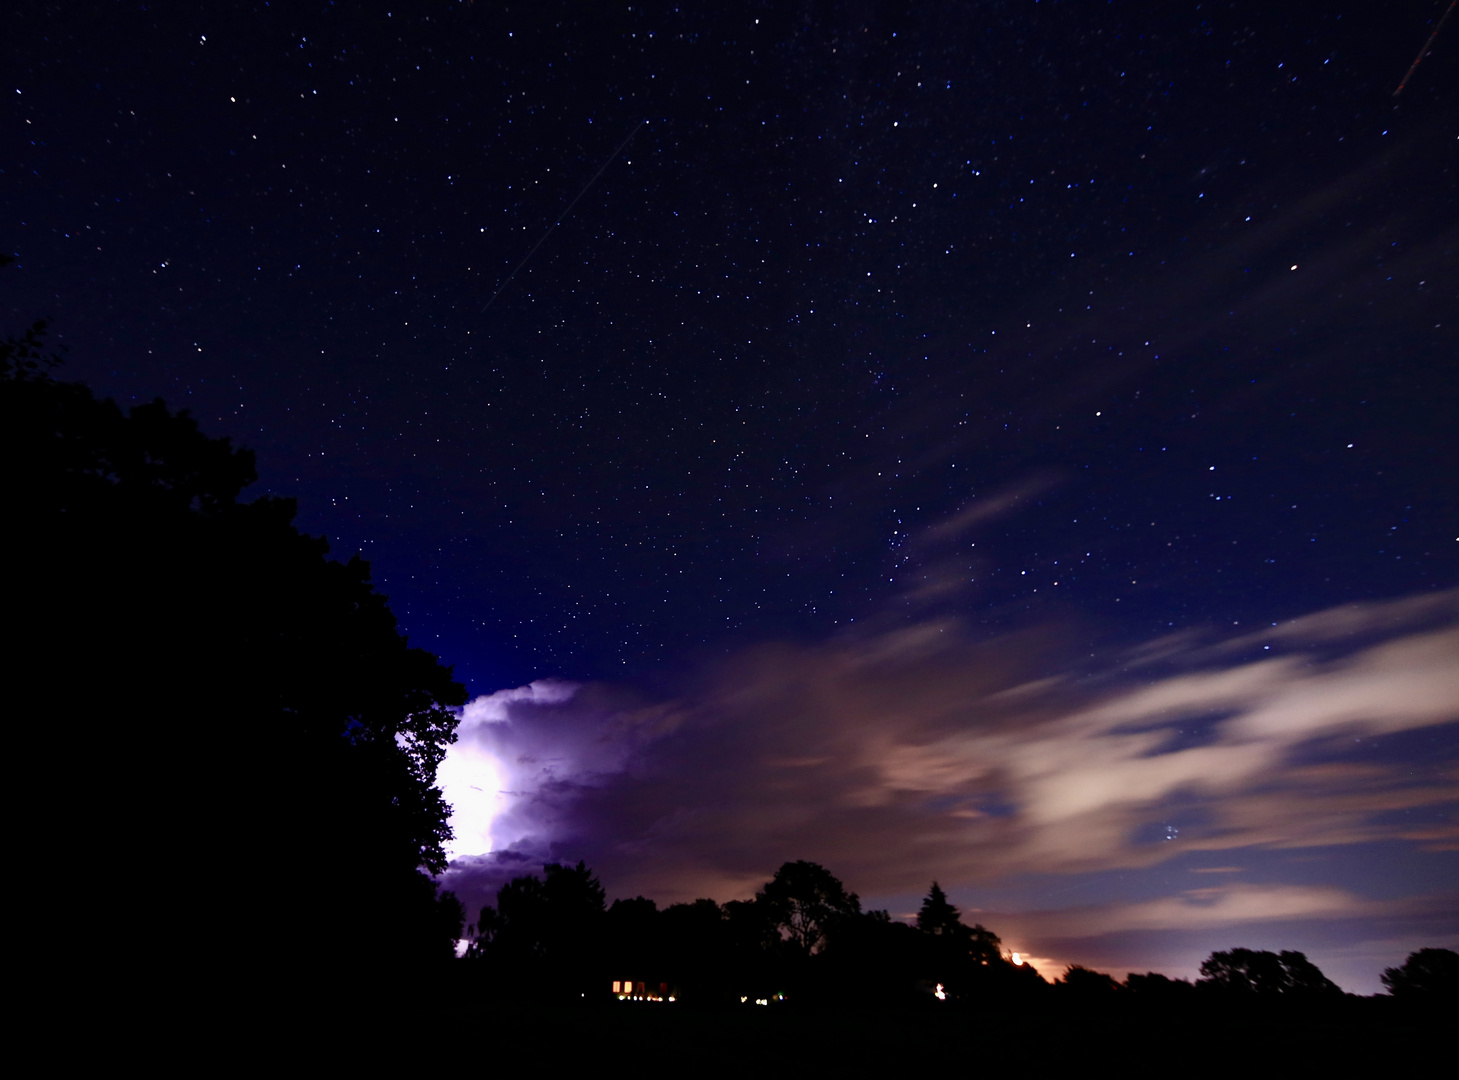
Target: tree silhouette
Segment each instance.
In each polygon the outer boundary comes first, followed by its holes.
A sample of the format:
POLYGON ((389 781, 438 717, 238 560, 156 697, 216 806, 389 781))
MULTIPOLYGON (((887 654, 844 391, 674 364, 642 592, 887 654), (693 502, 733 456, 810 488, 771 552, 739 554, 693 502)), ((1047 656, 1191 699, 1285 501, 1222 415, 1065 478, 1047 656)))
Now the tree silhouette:
POLYGON ((668 981, 662 925, 662 914, 653 900, 640 896, 616 900, 607 911, 604 954, 612 971, 635 980, 668 981))
POLYGON ((1424 948, 1410 954, 1401 967, 1384 969, 1381 980, 1392 996, 1405 1000, 1438 1002, 1459 1000, 1459 955, 1451 950, 1439 948, 1424 948))
POLYGON ((1308 997, 1341 994, 1341 990, 1299 951, 1283 951, 1279 953, 1279 959, 1286 976, 1286 982, 1282 992, 1289 995, 1308 997))
POLYGON ((1127 974, 1125 988, 1132 993, 1145 999, 1154 1000, 1172 1000, 1192 991, 1194 987, 1189 981, 1182 979, 1172 979, 1162 973, 1148 972, 1142 975, 1132 972, 1127 974))
POLYGON ((935 880, 918 913, 916 924, 918 929, 925 933, 940 936, 946 936, 962 933, 967 929, 962 923, 958 909, 948 901, 944 892, 935 880))
POLYGON ((1091 1000, 1099 1000, 1108 999, 1123 989, 1116 979, 1106 973, 1088 969, 1080 965, 1070 965, 1065 972, 1060 982, 1066 991, 1080 998, 1091 1000))
POLYGON ((1313 964, 1300 952, 1284 951, 1279 954, 1242 948, 1236 948, 1225 952, 1213 952, 1200 967, 1201 976, 1196 986, 1236 996, 1285 997, 1312 997, 1338 995, 1342 992, 1313 964))
POLYGON ((809 957, 823 948, 836 922, 859 915, 862 909, 857 894, 847 892, 842 883, 820 864, 803 860, 783 864, 756 897, 756 902, 763 906, 771 922, 802 956, 809 957))
POLYGON ((661 938, 662 955, 667 974, 679 987, 686 1000, 693 1002, 722 1000, 729 996, 730 969, 734 959, 728 925, 723 908, 712 899, 702 898, 691 902, 670 905, 659 914, 656 925, 661 938))
POLYGON ((983 998, 1027 978, 1003 958, 999 937, 981 925, 967 926, 962 920, 958 909, 948 901, 939 884, 934 881, 919 911, 916 925, 923 939, 923 978, 943 984, 945 992, 956 998, 983 998))
POLYGON ((593 873, 580 861, 575 867, 547 864, 542 878, 530 875, 514 878, 498 890, 496 907, 483 908, 475 925, 475 934, 466 951, 468 959, 482 961, 489 978, 515 992, 574 1001, 603 989, 599 984, 607 974, 605 893, 593 873))
POLYGON ((231 964, 307 963, 326 967, 354 958, 375 965, 449 955, 454 909, 426 874, 443 868, 448 809, 433 781, 465 692, 431 654, 408 646, 362 560, 328 562, 326 542, 297 532, 291 500, 238 498, 256 476, 252 454, 202 434, 193 419, 156 401, 124 411, 81 386, 55 381, 36 360, 41 341, 35 333, 0 350, 0 492, 9 525, 5 581, 14 644, 8 706, 19 721, 16 757, 33 765, 18 785, 24 829, 81 865, 74 902, 48 911, 57 941, 77 938, 88 908, 104 903, 115 927, 109 946, 119 968, 220 958, 231 964), (339 890, 324 918, 303 897, 323 874, 339 890))
MULTIPOLYGON (((500 888, 495 906, 483 909, 467 956, 483 961, 477 985, 494 995, 517 999, 610 1004, 612 980, 629 979, 678 991, 678 1001, 735 1007, 754 998, 821 1008, 836 1006, 890 1010, 1004 1009, 1041 1004, 1070 1016, 1096 1012, 1105 1020, 1142 1015, 1167 1020, 1206 1009, 1227 1016, 1223 1001, 1291 1001, 1303 1006, 1287 1016, 1303 1016, 1312 1005, 1343 1008, 1344 994, 1299 951, 1268 952, 1241 948, 1211 954, 1202 965, 1200 987, 1156 973, 1129 974, 1123 985, 1108 974, 1072 964, 1051 987, 1029 964, 1016 965, 1002 956, 998 937, 982 926, 968 927, 937 882, 929 889, 915 926, 893 920, 886 911, 861 911, 858 898, 821 865, 805 861, 785 863, 751 901, 679 903, 662 910, 644 896, 617 899, 608 908, 603 889, 587 866, 546 865, 542 876, 520 876, 500 888)), ((1454 954, 1432 949, 1413 954, 1403 969, 1390 969, 1383 978, 1391 986, 1452 986, 1454 954)))

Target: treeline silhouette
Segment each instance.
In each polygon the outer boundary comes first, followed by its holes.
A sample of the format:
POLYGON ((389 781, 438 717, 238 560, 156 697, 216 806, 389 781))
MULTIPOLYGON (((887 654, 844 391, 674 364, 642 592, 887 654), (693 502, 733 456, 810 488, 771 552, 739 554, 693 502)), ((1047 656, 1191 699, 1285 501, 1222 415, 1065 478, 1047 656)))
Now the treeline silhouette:
POLYGON ((256 476, 252 453, 201 433, 186 412, 171 413, 160 400, 125 411, 79 385, 56 380, 42 322, 0 343, 0 431, 6 528, 5 590, 11 629, 8 669, 13 852, 28 842, 51 884, 19 897, 26 942, 53 967, 81 966, 129 980, 167 968, 219 971, 382 968, 450 959, 462 925, 461 907, 430 876, 444 868, 448 809, 434 783, 436 767, 452 738, 465 691, 431 653, 408 645, 361 559, 330 561, 326 541, 298 532, 291 499, 239 497, 256 476))
MULTIPOLYGON (((1052 984, 1005 952, 998 936, 982 925, 967 925, 937 882, 932 883, 913 925, 892 920, 886 910, 863 911, 859 898, 819 863, 788 862, 748 901, 675 903, 663 909, 642 896, 605 903, 604 889, 586 866, 545 865, 543 876, 519 876, 500 888, 496 905, 483 908, 476 923, 468 927, 464 967, 473 992, 505 1000, 564 1004, 649 1003, 715 1007, 753 1004, 872 1007, 1011 1008, 1030 1006, 1201 1008, 1248 1004, 1319 1007, 1346 997, 1302 952, 1235 949, 1211 953, 1195 982, 1154 973, 1131 973, 1121 982, 1109 974, 1071 965, 1052 984)), ((1444 949, 1424 949, 1411 955, 1403 967, 1386 971, 1382 979, 1395 997, 1422 1002, 1459 1001, 1459 955, 1444 949)))
POLYGON ((812 999, 825 1002, 913 1002, 937 993, 953 998, 1025 996, 1043 984, 1030 965, 1015 965, 1002 955, 998 938, 981 926, 966 926, 935 884, 914 927, 892 920, 885 911, 863 911, 858 897, 818 863, 787 862, 751 901, 677 903, 661 910, 648 898, 619 899, 605 907, 603 889, 586 866, 547 865, 543 877, 519 876, 499 889, 496 907, 485 907, 469 934, 465 959, 487 986, 539 999, 569 1002, 622 999, 710 1005, 812 999))

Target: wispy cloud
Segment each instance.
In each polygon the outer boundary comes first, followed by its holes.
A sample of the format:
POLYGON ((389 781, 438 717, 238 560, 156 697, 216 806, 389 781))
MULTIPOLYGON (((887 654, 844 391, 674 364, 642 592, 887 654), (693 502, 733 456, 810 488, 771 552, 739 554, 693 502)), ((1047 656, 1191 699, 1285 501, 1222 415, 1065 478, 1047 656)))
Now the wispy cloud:
POLYGON ((1453 891, 1374 899, 1334 885, 1225 883, 1181 891, 1165 896, 1062 907, 981 911, 977 917, 998 929, 1009 946, 1046 959, 1037 966, 1051 978, 1072 962, 1116 973, 1153 970, 1194 978, 1200 963, 1212 951, 1240 944, 1248 947, 1303 950, 1342 987, 1362 993, 1381 992, 1378 975, 1417 947, 1459 945, 1453 891))
POLYGON ((1348 917, 1372 914, 1395 907, 1393 903, 1364 900, 1345 890, 1330 887, 1287 885, 1236 885, 1187 890, 1178 894, 1145 901, 1025 913, 1016 920, 1027 930, 1046 938, 1076 938, 1137 930, 1146 931, 1226 928, 1247 923, 1302 919, 1348 917))
MULTIPOLYGON (((1098 676, 1075 664, 1047 675, 1053 631, 975 642, 953 621, 937 621, 813 646, 774 644, 744 651, 704 675, 696 690, 666 703, 629 702, 607 688, 538 687, 498 694, 469 706, 460 750, 489 756, 503 777, 504 804, 491 826, 494 861, 455 868, 456 882, 503 870, 512 851, 588 859, 616 894, 640 892, 662 899, 744 895, 787 858, 823 861, 864 894, 892 895, 924 889, 929 880, 977 885, 1025 874, 1067 874, 1152 866, 1180 853, 1398 842, 1429 850, 1455 846, 1459 831, 1435 810, 1459 799, 1454 762, 1415 760, 1386 750, 1395 738, 1459 721, 1459 590, 1394 602, 1324 611, 1285 626, 1221 640, 1188 638, 1128 652, 1098 676)), ((1337 888, 1231 883, 1087 916, 1081 930, 1225 924, 1250 919, 1347 917, 1358 901, 1337 888)))

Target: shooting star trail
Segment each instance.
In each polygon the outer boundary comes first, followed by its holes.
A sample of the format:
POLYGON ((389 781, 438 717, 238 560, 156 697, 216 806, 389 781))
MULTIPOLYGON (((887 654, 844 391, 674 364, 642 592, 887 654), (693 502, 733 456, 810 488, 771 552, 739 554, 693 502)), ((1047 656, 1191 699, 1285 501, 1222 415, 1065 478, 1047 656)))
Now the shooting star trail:
POLYGON ((1453 12, 1459 0, 1452 0, 1403 78, 1392 96, 1397 97, 1404 89, 1416 69, 1428 53, 1433 43, 1444 24, 1453 12))
POLYGON ((531 259, 547 240, 551 233, 555 230, 614 160, 619 156, 646 121, 641 120, 617 148, 603 163, 532 248, 495 291, 481 310, 483 314, 487 311, 520 271, 531 259))

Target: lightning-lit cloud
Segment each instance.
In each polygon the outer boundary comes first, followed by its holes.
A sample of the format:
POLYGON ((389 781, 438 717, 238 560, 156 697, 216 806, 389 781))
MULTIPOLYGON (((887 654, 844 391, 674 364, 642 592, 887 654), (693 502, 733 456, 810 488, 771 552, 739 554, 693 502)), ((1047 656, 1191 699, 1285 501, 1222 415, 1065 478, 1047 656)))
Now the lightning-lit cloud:
MULTIPOLYGON (((1459 846, 1459 830, 1438 810, 1459 800, 1455 761, 1388 754, 1387 743, 1427 730, 1449 732, 1459 716, 1459 590, 1321 612, 1252 635, 1169 640, 1126 650, 1094 671, 1088 661, 1058 663, 1061 635, 1048 631, 975 641, 954 621, 936 621, 813 645, 771 644, 743 651, 705 674, 694 690, 664 703, 629 702, 604 688, 546 684, 491 695, 467 706, 461 741, 451 753, 490 759, 503 793, 489 828, 493 856, 453 867, 453 885, 509 869, 511 854, 588 859, 616 895, 640 892, 662 899, 745 896, 787 858, 824 862, 864 895, 911 894, 932 881, 977 887, 1031 874, 1073 875, 1152 867, 1180 855, 1283 850, 1394 842, 1432 853, 1459 846)), ((1066 932, 1084 934, 1358 915, 1367 902, 1338 887, 1206 881, 1172 895, 1066 917, 1066 932)), ((448 758, 446 793, 455 802, 466 770, 448 758)))
POLYGON ((471 700, 461 711, 456 740, 438 769, 437 780, 452 805, 450 824, 454 835, 447 852, 453 857, 485 855, 503 846, 503 836, 509 842, 549 826, 546 822, 522 817, 535 795, 558 784, 570 783, 586 774, 619 768, 622 755, 611 755, 605 760, 593 751, 601 736, 570 721, 538 726, 522 721, 523 712, 565 704, 577 696, 580 686, 567 682, 544 680, 523 687, 503 690, 471 700))

